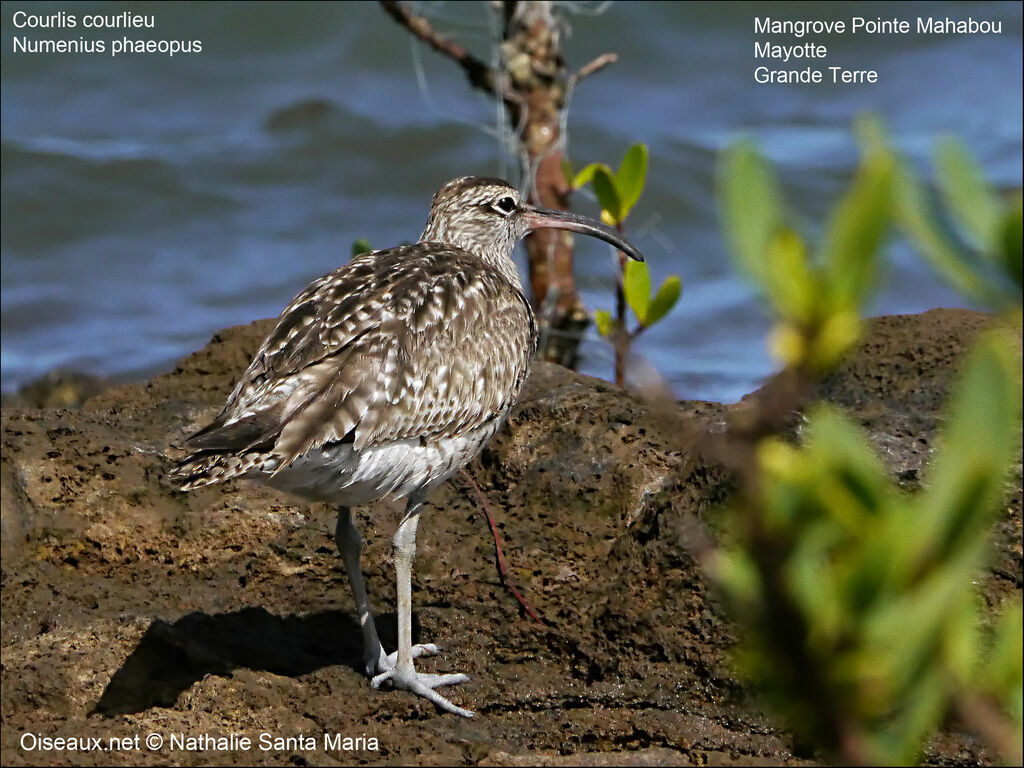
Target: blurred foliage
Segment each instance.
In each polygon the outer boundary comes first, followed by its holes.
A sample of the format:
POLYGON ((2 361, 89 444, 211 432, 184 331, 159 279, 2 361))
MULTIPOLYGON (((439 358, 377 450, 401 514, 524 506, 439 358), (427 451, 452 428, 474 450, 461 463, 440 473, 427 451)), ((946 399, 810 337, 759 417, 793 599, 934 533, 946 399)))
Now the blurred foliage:
POLYGON ((1020 189, 1004 200, 985 178, 981 168, 960 143, 951 138, 937 144, 933 159, 939 198, 944 206, 945 220, 935 214, 933 196, 913 173, 905 169, 897 178, 896 219, 910 240, 946 281, 963 294, 982 304, 998 309, 1010 309, 1020 306, 1022 283, 1022 198, 1020 189))
POLYGON ((863 155, 850 187, 832 210, 815 254, 784 219, 785 206, 771 167, 748 142, 731 147, 722 157, 719 178, 723 225, 738 269, 750 277, 778 318, 770 345, 794 381, 812 382, 832 368, 856 344, 862 328, 860 312, 878 273, 878 252, 888 229, 895 224, 951 284, 1017 319, 1011 328, 984 333, 967 355, 947 408, 941 440, 922 490, 912 496, 895 487, 862 431, 834 408, 810 408, 798 446, 775 435, 749 439, 749 466, 728 517, 729 543, 711 557, 712 572, 743 631, 737 661, 794 731, 844 763, 912 763, 951 710, 1008 760, 1019 761, 1022 717, 1021 604, 1007 605, 987 633, 975 582, 987 561, 991 526, 1005 508, 1006 479, 1020 455, 1021 420, 1020 293, 1021 235, 1020 197, 1006 204, 994 191, 961 145, 946 141, 936 151, 936 186, 962 242, 954 243, 929 204, 925 185, 887 145, 877 122, 864 121, 857 127, 863 155))
MULTIPOLYGON (((682 289, 681 279, 676 275, 669 276, 652 296, 650 272, 646 263, 629 260, 620 253, 615 315, 607 310, 600 309, 595 312, 595 323, 600 335, 613 341, 616 349, 616 383, 622 386, 624 382, 625 363, 632 342, 640 333, 665 317, 679 300, 682 289), (628 327, 625 311, 626 307, 631 308, 637 323, 631 331, 628 327)), ((613 172, 607 164, 591 163, 575 173, 566 160, 562 170, 573 189, 580 189, 588 184, 592 186, 601 208, 601 220, 622 232, 626 220, 645 188, 648 165, 648 150, 645 144, 636 143, 627 150, 617 172, 613 172)))
POLYGON ((370 252, 373 249, 368 240, 361 238, 353 241, 351 248, 351 257, 354 258, 364 253, 370 252))
POLYGON ((750 144, 743 143, 726 150, 721 163, 720 203, 727 237, 738 269, 758 286, 780 319, 772 336, 771 351, 781 363, 818 372, 828 370, 857 343, 861 332, 860 308, 871 292, 878 269, 878 249, 888 224, 895 158, 875 145, 866 150, 854 180, 829 217, 817 256, 812 258, 802 237, 785 225, 783 197, 772 169, 750 144))

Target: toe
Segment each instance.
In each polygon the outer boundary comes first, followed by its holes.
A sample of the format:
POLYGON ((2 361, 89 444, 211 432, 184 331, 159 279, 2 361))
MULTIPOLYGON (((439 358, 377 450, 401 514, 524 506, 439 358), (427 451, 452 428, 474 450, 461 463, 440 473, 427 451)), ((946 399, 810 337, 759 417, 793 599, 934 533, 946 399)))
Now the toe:
POLYGON ((406 690, 427 699, 445 711, 468 718, 473 717, 473 713, 455 705, 434 690, 436 687, 461 684, 471 679, 466 675, 460 673, 434 674, 417 672, 411 665, 403 669, 396 666, 371 678, 371 688, 376 689, 386 681, 390 681, 393 688, 406 690))
MULTIPOLYGON (((387 654, 381 649, 379 658, 372 662, 372 668, 368 667, 367 677, 371 677, 376 673, 382 673, 394 669, 397 663, 397 651, 387 654)), ((411 647, 411 659, 431 656, 439 654, 443 646, 431 643, 415 645, 411 647)))
POLYGON ((425 656, 432 656, 438 654, 443 648, 437 644, 429 643, 427 644, 420 644, 412 646, 411 655, 413 659, 425 656))
POLYGON ((441 686, 458 685, 469 681, 470 679, 467 675, 459 673, 439 674, 419 673, 418 676, 419 681, 431 688, 435 688, 441 686))
POLYGON ((372 689, 378 689, 381 684, 387 680, 392 678, 395 672, 395 668, 391 668, 373 677, 372 678, 370 684, 372 689))
POLYGON ((429 700, 443 710, 467 718, 472 718, 475 714, 471 711, 457 706, 431 688, 418 683, 411 687, 413 692, 429 700))

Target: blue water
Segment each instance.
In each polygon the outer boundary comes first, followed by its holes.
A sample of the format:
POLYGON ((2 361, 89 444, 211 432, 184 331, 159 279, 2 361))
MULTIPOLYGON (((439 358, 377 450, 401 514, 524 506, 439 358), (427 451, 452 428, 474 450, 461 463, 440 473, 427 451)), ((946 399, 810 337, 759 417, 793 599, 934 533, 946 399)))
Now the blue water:
MULTIPOLYGON (((220 328, 276 314, 308 281, 347 260, 352 242, 361 237, 381 248, 418 237, 433 190, 448 178, 471 173, 514 174, 518 166, 493 135, 496 107, 469 87, 452 63, 419 48, 374 3, 86 3, 4 3, 2 10, 2 228, 2 387, 6 392, 59 365, 121 378, 149 375, 202 345, 220 328), (15 12, 154 13, 158 27, 128 36, 203 41, 203 53, 177 56, 13 53, 14 33, 35 39, 92 37, 83 30, 14 30, 15 12)), ((645 141, 652 155, 648 187, 629 222, 657 280, 674 272, 684 277, 684 299, 667 319, 641 338, 636 348, 666 377, 678 396, 731 401, 754 389, 773 368, 763 344, 769 321, 749 288, 733 274, 720 237, 713 191, 715 155, 738 136, 752 136, 779 167, 791 207, 804 225, 818 222, 849 179, 858 157, 849 130, 855 115, 871 109, 884 118, 894 142, 923 169, 937 135, 961 136, 1001 188, 1020 188, 1022 159, 1021 5, 1017 3, 830 4, 562 3, 573 30, 566 42, 567 59, 577 66, 608 50, 619 52, 620 62, 587 80, 574 92, 569 117, 570 155, 577 166, 596 159, 615 163, 630 142, 645 141), (878 70, 881 82, 871 85, 759 85, 753 81, 754 14, 793 19, 931 15, 1003 21, 1001 36, 868 36, 828 38, 829 63, 878 70)), ((893 245, 884 286, 871 307, 873 313, 918 312, 934 306, 964 306, 905 246, 893 245)), ((494 28, 486 4, 425 3, 419 8, 487 60, 494 28)), ((610 307, 613 276, 609 248, 600 242, 577 240, 579 281, 589 308, 610 307)), ((582 371, 608 378, 612 353, 592 330, 584 342, 582 371)), ((596 214, 594 201, 579 196, 576 209, 596 214)), ((126 33, 107 31, 96 36, 108 40, 126 33)))

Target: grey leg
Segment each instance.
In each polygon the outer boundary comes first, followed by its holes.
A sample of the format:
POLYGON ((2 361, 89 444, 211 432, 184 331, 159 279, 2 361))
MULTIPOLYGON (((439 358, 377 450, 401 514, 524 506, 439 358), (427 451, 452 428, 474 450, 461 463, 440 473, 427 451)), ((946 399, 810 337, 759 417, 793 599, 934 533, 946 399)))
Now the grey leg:
POLYGON ((393 687, 406 690, 428 699, 444 710, 466 717, 473 717, 472 711, 457 707, 433 689, 443 685, 454 685, 470 680, 465 674, 429 674, 416 672, 413 663, 414 654, 411 639, 411 580, 412 566, 415 553, 415 539, 419 516, 419 502, 411 500, 407 511, 393 539, 394 552, 397 580, 398 643, 397 662, 393 668, 385 671, 372 679, 371 686, 376 688, 386 680, 390 680, 393 687))
MULTIPOLYGON (((378 637, 361 569, 361 559, 362 541, 349 507, 340 507, 335 534, 336 543, 344 562, 355 604, 359 623, 362 631, 364 648, 364 667, 368 677, 394 667, 397 659, 396 654, 386 654, 378 637)), ((414 647, 411 651, 413 658, 436 653, 440 650, 431 643, 414 647)))
POLYGON ((341 507, 339 511, 335 535, 337 545, 344 562, 355 604, 359 623, 362 631, 364 648, 364 663, 367 676, 371 676, 376 672, 381 659, 386 656, 377 634, 361 569, 361 560, 362 540, 348 507, 341 507))

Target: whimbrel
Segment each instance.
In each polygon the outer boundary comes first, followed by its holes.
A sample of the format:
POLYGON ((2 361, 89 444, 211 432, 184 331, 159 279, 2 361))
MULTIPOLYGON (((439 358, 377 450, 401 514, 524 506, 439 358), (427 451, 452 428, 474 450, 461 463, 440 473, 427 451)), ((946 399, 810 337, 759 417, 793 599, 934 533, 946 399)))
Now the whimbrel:
POLYGON ((255 479, 310 500, 329 502, 339 507, 335 538, 347 571, 363 635, 365 669, 374 689, 384 682, 425 697, 444 710, 470 718, 473 713, 450 702, 434 688, 468 681, 464 674, 426 674, 415 671, 412 659, 439 652, 436 644, 411 645, 411 574, 420 509, 427 493, 474 458, 499 429, 525 382, 537 341, 536 323, 510 254, 518 240, 536 228, 564 228, 605 240, 639 261, 642 255, 613 229, 579 215, 529 206, 506 181, 466 176, 444 184, 435 195, 423 234, 418 243, 367 253, 311 283, 286 307, 214 421, 187 440, 194 451, 171 472, 184 491, 235 478, 255 479), (407 498, 406 510, 393 539, 397 584, 398 650, 386 654, 378 638, 360 566, 362 542, 349 508, 385 497, 407 498))

